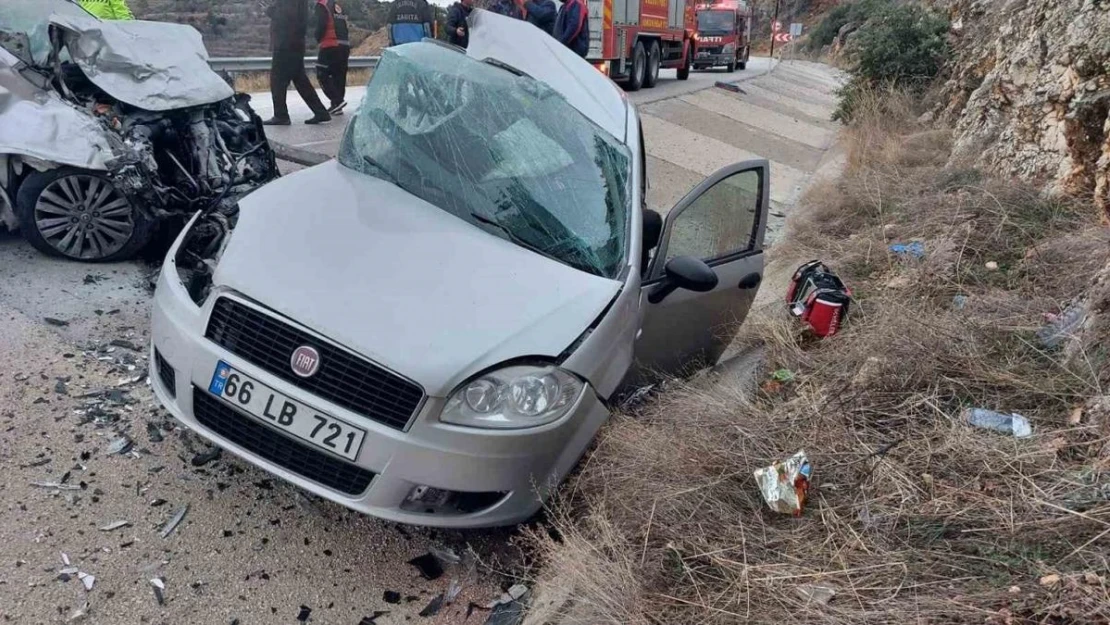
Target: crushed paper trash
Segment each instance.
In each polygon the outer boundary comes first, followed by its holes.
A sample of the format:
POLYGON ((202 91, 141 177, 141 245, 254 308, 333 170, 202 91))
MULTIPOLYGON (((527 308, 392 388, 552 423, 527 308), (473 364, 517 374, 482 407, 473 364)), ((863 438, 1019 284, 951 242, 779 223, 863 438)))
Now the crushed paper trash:
POLYGON ((826 605, 835 597, 836 593, 835 589, 831 587, 813 584, 806 584, 795 588, 797 594, 808 603, 816 603, 822 605, 826 605))
POLYGON ((800 515, 805 504, 811 473, 811 466, 803 449, 784 461, 777 461, 770 466, 758 469, 754 472, 754 476, 764 499, 772 510, 785 514, 800 515))

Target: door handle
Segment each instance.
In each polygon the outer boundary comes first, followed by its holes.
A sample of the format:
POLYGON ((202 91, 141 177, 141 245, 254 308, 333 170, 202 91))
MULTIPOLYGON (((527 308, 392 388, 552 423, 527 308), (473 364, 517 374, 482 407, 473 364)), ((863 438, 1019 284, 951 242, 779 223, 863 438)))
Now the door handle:
POLYGON ((740 282, 738 286, 741 289, 752 289, 757 287, 761 282, 762 276, 758 273, 751 273, 744 277, 740 282))

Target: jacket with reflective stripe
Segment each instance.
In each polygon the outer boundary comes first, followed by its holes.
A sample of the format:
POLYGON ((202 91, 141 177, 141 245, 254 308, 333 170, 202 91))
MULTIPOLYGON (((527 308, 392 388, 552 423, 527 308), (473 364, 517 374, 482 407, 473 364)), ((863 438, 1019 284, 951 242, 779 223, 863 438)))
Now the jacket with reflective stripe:
POLYGON ((134 17, 125 0, 78 0, 80 5, 86 10, 99 18, 107 20, 133 20, 134 17))

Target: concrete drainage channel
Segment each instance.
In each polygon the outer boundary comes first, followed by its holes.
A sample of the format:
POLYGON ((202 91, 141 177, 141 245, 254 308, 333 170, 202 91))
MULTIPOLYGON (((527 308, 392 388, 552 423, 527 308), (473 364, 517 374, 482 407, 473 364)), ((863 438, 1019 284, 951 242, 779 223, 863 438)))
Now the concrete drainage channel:
MULTIPOLYGON (((0 375, 4 440, 0 447, 8 477, 3 488, 7 505, 0 514, 0 583, 10 589, 0 614, 14 622, 187 622, 201 613, 203 622, 248 624, 281 622, 392 623, 518 622, 522 588, 505 585, 484 570, 509 571, 520 556, 507 545, 508 531, 457 533, 403 527, 364 517, 305 494, 180 430, 157 407, 145 383, 151 265, 136 263, 85 265, 44 258, 14 235, 1 235, 0 248, 0 336, 6 356, 0 375), (431 556, 443 572, 424 570, 431 556)), ((656 100, 637 95, 649 149, 650 206, 664 212, 692 185, 721 165, 758 156, 772 160, 774 231, 821 164, 836 132, 828 117, 837 77, 828 67, 787 61, 770 73, 738 82, 739 91, 710 86, 726 74, 701 76, 708 88, 666 96, 666 90, 680 87, 661 83, 656 100)), ((767 281, 763 290, 769 298, 780 287, 767 281)))

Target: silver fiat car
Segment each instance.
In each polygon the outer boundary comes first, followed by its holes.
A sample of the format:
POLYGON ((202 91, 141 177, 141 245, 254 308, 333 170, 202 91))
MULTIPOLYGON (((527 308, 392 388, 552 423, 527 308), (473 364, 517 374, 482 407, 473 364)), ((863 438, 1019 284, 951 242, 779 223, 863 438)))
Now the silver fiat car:
POLYGON ((765 161, 737 163, 709 177, 662 217, 646 206, 646 156, 637 112, 618 87, 571 52, 523 22, 475 10, 468 51, 428 41, 386 49, 359 110, 348 125, 338 159, 279 179, 241 200, 235 209, 199 211, 168 253, 159 279, 153 314, 151 369, 155 394, 176 418, 214 443, 307 490, 367 514, 403 523, 460 528, 508 525, 530 518, 582 456, 609 415, 617 392, 656 375, 679 375, 717 361, 749 309, 761 279, 770 175, 765 161))

